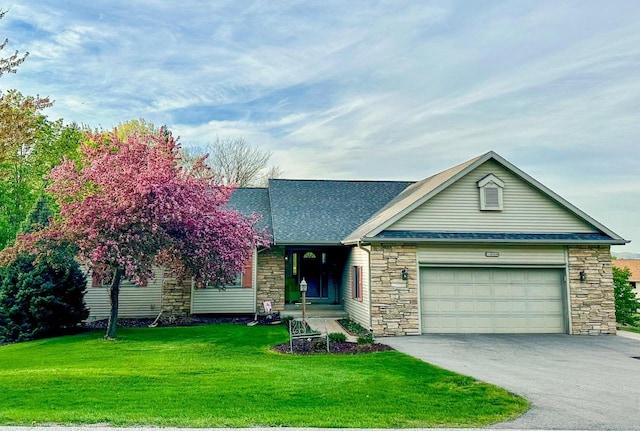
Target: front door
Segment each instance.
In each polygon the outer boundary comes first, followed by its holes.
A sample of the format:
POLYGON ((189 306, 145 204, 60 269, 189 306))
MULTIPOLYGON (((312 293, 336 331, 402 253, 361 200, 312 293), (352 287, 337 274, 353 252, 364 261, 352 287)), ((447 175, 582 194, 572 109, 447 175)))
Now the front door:
POLYGON ((308 287, 306 295, 309 298, 326 298, 326 289, 323 289, 322 264, 322 253, 317 251, 303 251, 299 253, 299 263, 300 267, 298 272, 301 280, 303 278, 306 280, 308 287))

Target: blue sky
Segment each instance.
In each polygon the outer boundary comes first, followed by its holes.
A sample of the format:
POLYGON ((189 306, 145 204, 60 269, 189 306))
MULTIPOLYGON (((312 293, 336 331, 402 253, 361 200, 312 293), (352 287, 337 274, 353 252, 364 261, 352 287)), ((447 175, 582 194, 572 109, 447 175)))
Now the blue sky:
POLYGON ((0 7, 10 11, 0 23, 0 36, 11 38, 7 51, 18 49, 32 54, 16 74, 0 78, 0 89, 16 88, 26 94, 48 95, 56 101, 48 116, 107 128, 126 120, 140 118, 169 126, 185 146, 199 146, 220 138, 244 137, 249 143, 273 151, 272 161, 290 178, 373 179, 418 180, 492 149, 633 243, 616 251, 640 252, 640 2, 634 1, 319 1, 111 1, 9 0, 0 7))

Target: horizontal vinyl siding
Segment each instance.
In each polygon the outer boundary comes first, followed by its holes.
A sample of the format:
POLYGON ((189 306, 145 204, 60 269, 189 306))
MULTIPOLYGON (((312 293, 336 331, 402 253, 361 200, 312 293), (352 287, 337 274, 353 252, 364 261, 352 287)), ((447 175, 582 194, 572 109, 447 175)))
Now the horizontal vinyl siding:
POLYGON ((357 247, 353 247, 346 262, 342 279, 342 296, 345 310, 351 319, 368 329, 370 325, 369 304, 369 262, 368 253, 357 247), (352 287, 352 266, 362 266, 362 294, 363 298, 362 302, 353 298, 352 287))
POLYGON ((225 291, 221 291, 215 288, 199 289, 194 288, 192 291, 192 299, 191 314, 230 314, 255 313, 255 294, 253 288, 229 288, 225 291))
MULTIPOLYGON (((140 287, 128 281, 124 280, 121 284, 119 298, 118 316, 121 318, 133 318, 156 317, 160 311, 161 307, 163 276, 163 272, 161 268, 154 268, 154 278, 147 281, 147 286, 140 287)), ((110 313, 110 300, 108 287, 92 287, 92 277, 87 277, 87 290, 84 297, 87 306, 90 312, 88 320, 99 320, 108 318, 110 313)))
POLYGON ((565 251, 563 246, 498 246, 488 245, 484 246, 446 245, 420 246, 417 251, 419 264, 467 264, 495 266, 504 265, 565 265, 565 251), (498 253, 499 257, 487 257, 486 252, 498 253))
POLYGON ((480 166, 452 185, 399 220, 387 229, 392 230, 443 231, 464 232, 519 232, 558 233, 597 232, 597 230, 580 219, 494 161, 488 161, 480 166), (489 174, 494 174, 505 183, 503 199, 503 211, 480 211, 479 192, 476 182, 489 174))

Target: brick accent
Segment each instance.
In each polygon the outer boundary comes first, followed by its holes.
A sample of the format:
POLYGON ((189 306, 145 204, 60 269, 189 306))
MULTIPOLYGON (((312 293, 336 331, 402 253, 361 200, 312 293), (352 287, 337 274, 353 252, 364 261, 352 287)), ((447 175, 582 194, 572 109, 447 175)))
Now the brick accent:
POLYGON ((274 246, 269 249, 258 253, 257 257, 256 294, 257 309, 262 310, 262 303, 265 301, 271 301, 273 311, 284 311, 285 297, 285 272, 284 247, 280 246, 274 246))
POLYGON ((180 282, 174 277, 170 269, 164 269, 164 277, 162 303, 163 317, 183 317, 190 314, 191 298, 191 277, 186 277, 180 282))
POLYGON ((584 335, 615 334, 616 330, 615 308, 610 246, 568 246, 569 270, 569 293, 570 301, 572 333, 584 335), (586 278, 584 282, 580 281, 580 271, 585 271, 586 278))
POLYGON ((373 244, 371 251, 371 298, 372 330, 376 336, 394 336, 419 334, 418 291, 417 281, 416 246, 407 244, 373 244), (402 280, 402 270, 406 267, 408 271, 408 280, 402 280))

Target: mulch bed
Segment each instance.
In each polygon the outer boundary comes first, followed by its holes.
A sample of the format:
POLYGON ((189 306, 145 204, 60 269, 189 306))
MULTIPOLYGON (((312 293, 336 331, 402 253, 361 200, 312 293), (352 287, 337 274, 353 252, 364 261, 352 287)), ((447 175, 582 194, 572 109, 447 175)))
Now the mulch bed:
MULTIPOLYGON (((361 354, 385 351, 395 350, 389 346, 380 343, 364 344, 360 344, 349 342, 330 342, 330 354, 361 354)), ((304 355, 315 354, 327 354, 326 349, 326 343, 317 341, 296 340, 293 344, 293 354, 300 354, 304 355)), ((285 354, 291 354, 290 343, 285 343, 273 346, 272 350, 285 354)))
MULTIPOLYGON (((208 324, 228 323, 245 325, 253 320, 251 317, 244 316, 224 317, 196 316, 187 316, 189 317, 171 318, 159 318, 156 326, 160 327, 183 326, 192 326, 208 324)), ((139 327, 147 327, 152 324, 155 320, 154 318, 118 318, 118 327, 134 328, 139 327)), ((84 327, 88 329, 106 329, 108 321, 107 319, 90 322, 85 322, 84 327)))

